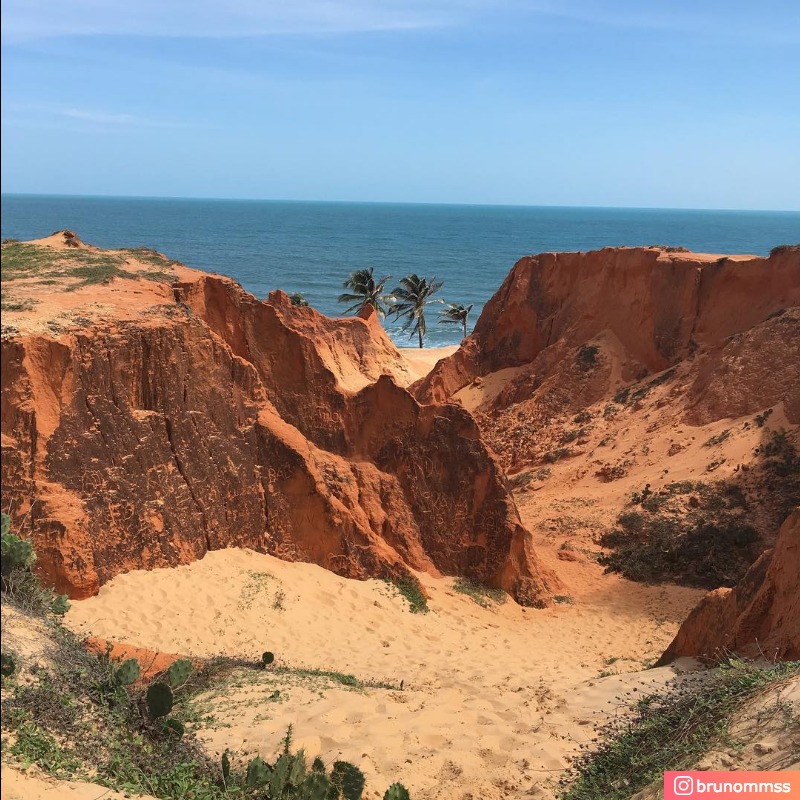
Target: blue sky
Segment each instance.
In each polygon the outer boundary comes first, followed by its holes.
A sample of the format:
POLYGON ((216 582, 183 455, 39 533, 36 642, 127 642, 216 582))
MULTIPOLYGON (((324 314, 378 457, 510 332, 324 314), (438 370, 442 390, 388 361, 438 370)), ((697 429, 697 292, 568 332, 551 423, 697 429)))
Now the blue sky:
POLYGON ((204 197, 709 208, 800 209, 800 2, 738 0, 606 0, 425 0, 137 0, 4 0, 2 7, 2 191, 9 192, 204 197))

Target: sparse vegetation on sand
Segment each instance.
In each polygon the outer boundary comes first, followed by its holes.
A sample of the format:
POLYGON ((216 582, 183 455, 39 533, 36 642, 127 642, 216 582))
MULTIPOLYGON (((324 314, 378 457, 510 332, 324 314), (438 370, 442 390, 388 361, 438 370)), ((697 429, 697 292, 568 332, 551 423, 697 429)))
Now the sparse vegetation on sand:
POLYGON ((77 248, 59 250, 32 243, 11 241, 2 243, 2 279, 3 283, 24 279, 34 279, 45 284, 57 278, 71 278, 77 280, 65 288, 71 290, 108 281, 114 278, 145 279, 160 281, 169 281, 175 279, 169 268, 178 263, 167 259, 155 251, 141 248, 112 251, 99 251, 77 248), (149 266, 146 270, 136 272, 124 268, 132 259, 149 266))
POLYGON ((478 582, 462 577, 455 580, 453 584, 453 590, 469 597, 481 607, 488 608, 494 603, 498 604, 506 602, 507 594, 502 590, 486 586, 478 582))
POLYGON ((653 389, 668 382, 675 376, 676 368, 671 368, 648 380, 623 388, 614 395, 613 399, 614 403, 621 405, 632 405, 648 396, 653 389))
MULTIPOLYGON (((612 551, 601 558, 608 571, 618 572, 633 580, 649 582, 670 581, 689 586, 709 589, 735 585, 763 550, 771 544, 770 539, 793 508, 800 503, 800 455, 794 442, 785 431, 767 431, 756 454, 759 458, 757 466, 728 480, 711 483, 685 481, 668 484, 656 492, 648 486, 633 495, 630 507, 618 516, 616 526, 600 537, 600 544, 612 551)), ((724 441, 727 437, 720 434, 712 439, 724 441)))
POLYGON ((408 601, 411 613, 427 613, 429 610, 426 597, 423 592, 419 583, 414 579, 410 577, 404 577, 390 582, 401 595, 408 601))
MULTIPOLYGON (((43 664, 11 649, 5 635, 2 659, 2 738, 4 758, 22 767, 35 766, 54 778, 83 780, 128 793, 149 795, 166 800, 238 800, 360 800, 365 786, 364 774, 352 763, 337 760, 329 767, 316 757, 310 765, 302 750, 292 751, 290 725, 281 752, 271 764, 258 756, 245 763, 235 763, 227 750, 218 764, 208 756, 192 733, 193 711, 185 700, 214 686, 221 676, 241 667, 254 672, 269 668, 273 660, 271 652, 257 663, 215 659, 196 669, 188 659, 175 660, 167 669, 144 680, 142 666, 135 658, 115 663, 107 653, 98 655, 88 651, 80 640, 62 625, 50 605, 39 600, 47 594, 29 570, 36 557, 30 544, 9 533, 7 516, 3 514, 3 605, 15 623, 38 628, 46 649, 43 664), (24 571, 31 577, 19 580, 24 571)), ((315 670, 295 670, 299 676, 319 678, 362 690, 374 684, 341 673, 315 670)), ((407 790, 396 783, 383 796, 388 800, 410 800, 407 790)))
MULTIPOLYGON (((600 731, 600 744, 575 758, 570 771, 562 780, 561 800, 624 800, 650 784, 661 780, 665 771, 691 769, 703 755, 729 736, 728 731, 731 720, 742 707, 761 694, 779 687, 800 676, 800 662, 786 662, 764 667, 737 659, 731 659, 718 668, 675 679, 665 692, 643 696, 634 704, 631 715, 616 719, 600 731)), ((788 705, 778 704, 767 711, 780 717, 780 723, 800 733, 800 720, 788 705)))

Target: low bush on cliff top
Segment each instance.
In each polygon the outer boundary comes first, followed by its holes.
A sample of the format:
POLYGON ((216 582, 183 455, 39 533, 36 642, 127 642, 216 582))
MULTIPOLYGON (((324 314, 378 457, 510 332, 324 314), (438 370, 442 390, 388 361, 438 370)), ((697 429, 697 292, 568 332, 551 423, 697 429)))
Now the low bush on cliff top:
POLYGON ((25 279, 35 279, 43 283, 55 278, 75 278, 79 281, 67 288, 72 289, 105 282, 116 277, 135 279, 143 278, 158 281, 171 280, 175 277, 166 270, 179 262, 170 261, 154 251, 136 249, 113 251, 100 251, 70 248, 63 251, 29 243, 12 241, 2 244, 2 265, 1 270, 3 282, 25 279), (132 272, 123 268, 131 258, 152 267, 140 272, 132 272))
MULTIPOLYGON (((777 688, 800 676, 800 662, 779 663, 765 668, 737 659, 732 659, 716 669, 675 679, 665 692, 645 695, 636 702, 630 715, 613 721, 599 731, 600 743, 574 759, 571 768, 562 780, 561 800, 624 800, 654 782, 660 782, 665 771, 693 769, 700 758, 721 742, 730 742, 728 730, 733 716, 751 700, 763 692, 777 688)), ((800 721, 790 708, 780 705, 767 710, 782 717, 781 723, 800 731, 800 721)), ((629 693, 622 701, 632 703, 633 695, 629 693)))

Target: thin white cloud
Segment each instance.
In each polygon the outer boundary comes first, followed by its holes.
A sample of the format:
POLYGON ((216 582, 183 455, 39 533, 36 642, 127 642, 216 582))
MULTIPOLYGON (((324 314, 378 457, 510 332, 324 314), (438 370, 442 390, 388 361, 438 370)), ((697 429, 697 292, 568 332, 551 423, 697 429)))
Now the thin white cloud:
POLYGON ((170 128, 183 127, 186 123, 174 121, 144 117, 128 113, 121 113, 92 109, 73 108, 62 108, 50 109, 50 114, 58 118, 76 121, 97 127, 116 128, 126 127, 131 128, 170 128))
POLYGON ((524 23, 537 18, 563 19, 600 28, 623 28, 666 31, 745 40, 788 42, 800 40, 800 7, 783 0, 733 0, 705 5, 694 0, 672 0, 662 3, 645 3, 637 0, 137 0, 4 0, 2 4, 2 37, 7 43, 63 36, 114 35, 158 37, 226 38, 252 36, 351 33, 436 28, 506 19, 524 23))
POLYGON ((144 128, 171 128, 182 127, 188 123, 154 118, 123 112, 110 111, 94 108, 66 107, 49 103, 26 100, 18 102, 16 98, 4 103, 3 125, 18 127, 57 127, 61 128, 78 126, 83 128, 100 129, 144 128))
POLYGON ((4 0, 2 7, 3 36, 11 40, 24 40, 57 36, 82 35, 123 35, 197 37, 233 37, 276 34, 337 33, 424 28, 451 24, 473 7, 485 5, 486 0, 168 0, 140 0, 125 3, 113 0, 4 0))
POLYGON ((108 113, 70 108, 60 111, 60 115, 66 117, 82 121, 107 125, 125 125, 125 126, 146 124, 148 123, 130 114, 108 113))

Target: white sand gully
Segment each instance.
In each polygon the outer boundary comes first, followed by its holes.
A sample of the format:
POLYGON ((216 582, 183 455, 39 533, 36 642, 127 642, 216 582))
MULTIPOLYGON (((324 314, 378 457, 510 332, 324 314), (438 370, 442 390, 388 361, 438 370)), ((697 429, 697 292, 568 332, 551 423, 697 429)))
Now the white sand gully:
POLYGON ((394 779, 406 784, 415 799, 549 797, 569 754, 593 736, 594 726, 615 713, 624 695, 662 684, 674 674, 671 668, 643 670, 644 665, 661 652, 700 593, 693 590, 639 586, 608 575, 609 591, 592 603, 561 604, 550 610, 525 610, 510 601, 485 608, 452 588, 452 579, 433 580, 420 574, 430 594, 429 614, 411 614, 406 601, 384 582, 346 580, 313 565, 286 562, 249 551, 232 549, 209 553, 202 561, 174 569, 134 572, 116 577, 93 598, 74 603, 66 621, 77 633, 91 634, 167 652, 204 656, 219 654, 256 658, 266 649, 275 652, 278 666, 330 670, 391 684, 397 688, 352 688, 332 678, 304 676, 295 672, 242 670, 216 692, 198 699, 198 735, 215 754, 229 747, 242 756, 258 752, 271 757, 291 722, 297 745, 329 762, 341 756, 358 764, 368 776, 367 798, 379 797, 394 779))

